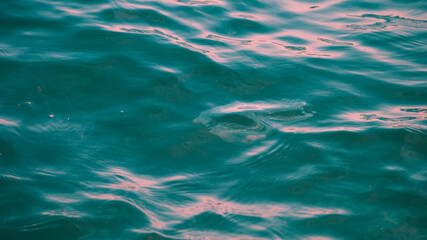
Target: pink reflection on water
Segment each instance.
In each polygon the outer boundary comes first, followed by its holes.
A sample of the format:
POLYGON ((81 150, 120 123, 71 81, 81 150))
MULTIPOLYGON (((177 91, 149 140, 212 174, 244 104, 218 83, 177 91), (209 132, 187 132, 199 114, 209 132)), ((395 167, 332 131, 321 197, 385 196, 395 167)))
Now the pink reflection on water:
POLYGON ((228 13, 228 16, 235 19, 245 19, 262 23, 276 22, 280 19, 277 19, 274 15, 268 14, 257 13, 251 12, 252 13, 240 12, 231 12, 233 13, 228 13))
POLYGON ((364 129, 365 128, 355 127, 285 127, 278 130, 288 133, 313 133, 332 132, 338 132, 342 131, 355 132, 363 131, 364 129))
POLYGON ((47 196, 46 194, 46 198, 52 201, 62 203, 72 203, 77 202, 80 200, 74 199, 73 199, 64 195, 52 195, 48 194, 47 196))
MULTIPOLYGON (((427 129, 427 125, 419 124, 419 121, 426 120, 427 118, 427 107, 421 106, 403 106, 401 107, 385 107, 381 110, 374 111, 360 112, 350 112, 338 115, 338 121, 349 123, 364 123, 368 122, 379 123, 371 126, 372 127, 377 127, 380 123, 382 128, 400 128, 423 129, 427 129)), ((369 127, 367 124, 365 128, 369 127)))
POLYGON ((188 49, 192 51, 199 52, 206 55, 209 55, 209 51, 204 49, 206 46, 194 47, 198 45, 192 45, 179 38, 175 36, 175 34, 165 29, 159 28, 149 28, 141 29, 131 25, 110 25, 98 24, 98 26, 110 31, 120 32, 125 33, 134 34, 151 35, 164 37, 168 41, 181 47, 188 49))
POLYGON ((175 37, 173 33, 165 29, 159 28, 150 27, 145 29, 140 29, 132 25, 115 24, 113 25, 98 24, 97 26, 105 29, 109 31, 127 33, 139 34, 150 35, 155 35, 162 36, 171 40, 179 40, 179 38, 175 37))
POLYGON ((149 219, 152 226, 153 227, 159 229, 163 229, 167 226, 165 222, 161 221, 156 217, 157 215, 153 212, 147 209, 142 205, 138 204, 138 201, 134 202, 133 200, 129 200, 125 199, 120 196, 112 194, 96 194, 84 193, 85 196, 90 199, 102 200, 115 201, 123 202, 128 204, 132 206, 138 210, 139 211, 145 214, 149 219))
POLYGON ((233 164, 241 163, 241 162, 245 161, 251 156, 258 156, 266 152, 270 149, 271 149, 274 144, 278 142, 276 141, 263 141, 260 146, 256 146, 247 150, 237 157, 230 160, 229 162, 233 164))
POLYGON ((371 47, 363 45, 355 45, 354 48, 361 52, 366 53, 370 58, 374 58, 376 61, 380 61, 394 66, 409 66, 412 68, 418 64, 414 63, 413 63, 409 61, 402 58, 395 58, 394 55, 396 53, 381 50, 371 47))
POLYGON ((161 184, 173 181, 182 180, 187 178, 186 176, 180 175, 170 177, 154 179, 150 176, 141 175, 137 176, 123 169, 117 168, 112 168, 105 172, 99 172, 97 173, 103 176, 112 176, 117 183, 112 183, 98 186, 104 188, 119 190, 124 190, 136 192, 142 192, 146 194, 150 194, 152 189, 161 189, 165 187, 161 184))
MULTIPOLYGON (((185 35, 178 37, 164 29, 157 28, 161 33, 156 33, 153 29, 141 30, 138 24, 131 26, 113 27, 108 29, 122 32, 160 35, 168 38, 173 43, 189 50, 199 52, 216 62, 225 64, 235 62, 240 62, 255 67, 264 67, 263 63, 247 55, 248 51, 261 55, 283 57, 293 57, 297 56, 321 58, 339 58, 344 56, 346 51, 326 49, 325 46, 332 44, 354 48, 368 56, 392 65, 401 66, 410 66, 414 68, 407 60, 394 58, 391 52, 381 51, 368 46, 363 46, 356 43, 344 43, 334 39, 340 36, 328 36, 316 30, 308 30, 288 29, 284 31, 265 34, 251 34, 245 39, 234 37, 228 37, 216 35, 206 29, 206 23, 183 17, 169 11, 165 11, 149 6, 152 2, 124 2, 115 2, 118 8, 131 9, 150 9, 170 18, 190 28, 199 34, 192 34, 191 38, 210 39, 229 44, 229 46, 192 43, 186 40, 185 35), (307 43, 300 45, 296 45, 277 38, 281 36, 289 36, 303 39, 307 43), (330 39, 333 41, 327 42, 318 39, 330 39), (235 54, 242 50, 247 54, 235 54)), ((329 29, 351 30, 350 24, 357 22, 359 17, 362 26, 368 26, 384 22, 381 16, 391 15, 390 11, 374 11, 380 17, 365 16, 367 12, 336 13, 327 15, 323 14, 318 14, 317 10, 327 8, 341 2, 341 0, 329 0, 318 3, 314 3, 292 0, 282 4, 286 11, 291 11, 295 13, 308 12, 317 15, 305 24, 312 24, 329 29), (349 19, 347 23, 340 19, 349 19)), ((233 12, 227 14, 230 19, 246 19, 267 25, 283 20, 274 15, 257 12, 233 12)), ((213 0, 161 0, 162 4, 171 6, 178 4, 192 5, 196 6, 205 4, 226 6, 225 1, 213 0)), ((407 16, 411 13, 398 10, 393 10, 392 15, 407 16)), ((422 66, 417 66, 416 69, 422 69, 422 66)), ((397 23, 391 25, 401 26, 397 23)))
MULTIPOLYGON (((31 180, 31 178, 24 177, 20 177, 15 175, 9 174, 1 174, 2 177, 13 179, 18 180, 23 180, 28 181, 26 180, 31 180)), ((1 157, 1 152, 0 155, 1 157)))
POLYGON ((70 15, 81 16, 85 14, 85 11, 83 11, 80 9, 71 8, 63 6, 60 6, 56 7, 56 9, 67 13, 70 15))
POLYGON ((45 168, 36 168, 34 172, 32 173, 34 174, 48 176, 55 176, 68 174, 68 173, 61 171, 57 170, 59 169, 45 168))
POLYGON ((214 5, 221 6, 225 5, 225 2, 221 0, 159 0, 162 2, 175 4, 190 5, 194 6, 203 5, 214 5))
POLYGON ((259 147, 252 149, 247 152, 246 153, 247 156, 255 156, 260 154, 264 152, 269 149, 270 146, 262 146, 260 147, 259 147))
MULTIPOLYGON (((137 3, 133 2, 132 3, 128 2, 122 2, 115 2, 116 8, 123 9, 136 9, 140 10, 142 9, 155 11, 157 13, 163 16, 165 16, 181 24, 192 28, 196 30, 202 31, 205 27, 203 23, 196 21, 192 19, 187 19, 175 14, 164 11, 159 8, 153 7, 151 6, 152 2, 146 2, 142 1, 137 3)), ((166 5, 176 5, 176 3, 183 3, 184 1, 164 0, 162 2, 166 5)), ((134 14, 130 13, 129 14, 125 13, 121 13, 116 16, 119 17, 129 17, 133 18, 134 17, 138 17, 137 13, 134 14)), ((216 1, 214 2, 208 1, 217 5, 223 5, 221 1, 216 1)), ((111 5, 107 4, 102 8, 107 9, 111 8, 111 5)), ((195 2, 197 1, 185 1, 185 2, 195 2)), ((198 1, 199 3, 203 1, 198 1)), ((137 27, 136 25, 132 27, 137 27)))
POLYGON ((351 112, 339 115, 338 116, 339 118, 347 120, 354 122, 363 122, 376 121, 388 123, 401 122, 407 122, 417 120, 422 120, 427 119, 427 107, 421 106, 410 107, 405 105, 404 107, 387 107, 380 111, 358 112, 351 112))
POLYGON ((86 215, 86 214, 75 211, 59 210, 54 210, 50 211, 46 211, 41 213, 42 215, 57 216, 63 216, 69 218, 80 218, 86 215))
POLYGON ((123 200, 123 198, 119 196, 111 194, 94 194, 84 193, 84 194, 87 198, 101 200, 111 200, 109 201, 119 200, 119 201, 123 200))
POLYGON ((309 237, 301 239, 303 240, 334 240, 334 238, 321 236, 311 236, 309 237))
POLYGON ((304 207, 299 211, 295 212, 295 213, 293 216, 300 218, 311 218, 323 215, 330 215, 341 214, 345 214, 345 211, 338 209, 334 209, 316 208, 304 207))
POLYGON ((175 74, 179 73, 179 71, 173 68, 163 67, 165 66, 157 65, 159 66, 154 66, 154 68, 164 72, 174 73, 175 74))
MULTIPOLYGON (((262 55, 275 56, 293 56, 298 55, 315 57, 336 58, 343 57, 345 51, 329 51, 321 48, 332 44, 340 46, 351 47, 376 59, 392 65, 401 66, 415 66, 406 60, 394 58, 391 52, 380 50, 367 46, 360 45, 356 42, 343 42, 334 40, 334 36, 330 36, 305 30, 295 29, 287 29, 286 31, 263 34, 251 34, 247 39, 217 36, 219 42, 226 42, 233 46, 233 49, 217 47, 211 47, 203 46, 210 51, 209 57, 217 61, 224 63, 235 61, 243 61, 242 56, 236 56, 232 54, 238 51, 252 51, 262 55), (296 37, 304 40, 307 42, 298 46, 279 39, 280 36, 285 36, 296 37), (330 39, 330 41, 324 41, 321 39, 330 39)), ((333 28, 342 30, 346 30, 346 23, 341 21, 334 21, 338 18, 350 18, 354 19, 363 15, 357 16, 346 13, 336 13, 338 14, 330 16, 330 21, 322 18, 327 17, 317 18, 311 23, 320 25, 327 24, 328 28, 333 28)), ((275 22, 271 16, 265 15, 253 15, 237 14, 230 17, 252 19, 261 22, 275 22)), ((321 3, 318 8, 331 6, 338 2, 334 0, 321 3)), ((379 15, 379 18, 365 17, 373 24, 384 21, 379 15)), ((309 4, 298 3, 291 6, 296 6, 295 9, 300 9, 302 5, 304 9, 309 9, 309 4)), ((202 26, 199 30, 209 37, 211 33, 204 31, 202 26)), ((393 11, 397 14, 405 15, 405 12, 393 11)), ((422 69, 421 65, 416 67, 422 69)), ((376 12, 376 14, 381 14, 381 12, 376 12)))
MULTIPOLYGON (((226 43, 233 47, 215 46, 199 46, 195 44, 192 45, 198 48, 202 48, 210 52, 204 55, 206 55, 215 61, 220 63, 237 62, 245 61, 245 64, 251 64, 257 66, 256 62, 251 63, 246 55, 236 54, 236 52, 243 51, 252 51, 259 55, 283 57, 295 57, 295 55, 314 57, 321 57, 334 58, 342 57, 344 53, 335 51, 327 51, 320 49, 320 48, 330 44, 319 40, 319 38, 330 38, 330 37, 317 34, 302 30, 293 29, 289 29, 284 31, 266 34, 252 34, 247 38, 228 37, 217 35, 201 30, 203 32, 199 37, 226 43), (299 45, 292 44, 278 38, 286 36, 295 37, 303 39, 307 41, 305 44, 299 45)), ((255 17, 263 19, 264 17, 261 15, 255 17)), ((352 46, 356 43, 348 44, 346 46, 352 46)))
MULTIPOLYGON (((341 52, 327 52, 318 49, 328 44, 318 39, 327 38, 329 36, 322 36, 318 34, 303 30, 291 29, 284 31, 266 34, 253 34, 246 39, 216 35, 204 29, 206 27, 201 23, 184 19, 176 19, 187 26, 200 31, 199 38, 204 38, 229 44, 233 48, 222 46, 210 45, 202 45, 195 43, 189 43, 184 38, 178 37, 170 31, 162 28, 148 28, 142 29, 137 25, 132 25, 118 24, 112 25, 98 24, 98 26, 110 31, 138 34, 153 35, 163 36, 173 43, 190 50, 200 52, 219 63, 238 62, 246 61, 246 64, 250 64, 246 56, 235 53, 239 51, 252 51, 261 55, 276 56, 280 57, 297 55, 319 57, 340 57, 344 54, 341 52), (278 39, 278 37, 285 37, 283 36, 298 37, 308 42, 303 45, 297 45, 278 39)), ((263 22, 268 22, 272 17, 264 15, 257 15, 251 14, 250 16, 240 14, 236 17, 243 18, 251 18, 263 22)), ((258 65, 254 61, 253 65, 258 65)))
POLYGON ((263 20, 263 21, 267 20, 265 16, 261 15, 257 15, 252 13, 250 14, 242 12, 231 12, 233 13, 229 13, 229 16, 234 18, 238 18, 252 20, 263 20))
POLYGON ((282 105, 277 104, 259 103, 261 104, 247 103, 240 103, 227 108, 221 109, 220 112, 223 113, 234 113, 248 111, 260 111, 269 109, 273 109, 282 107, 282 105))
POLYGON ((18 126, 18 123, 16 122, 10 121, 5 119, 1 119, 0 117, 0 125, 9 126, 18 126))
POLYGON ((342 57, 344 53, 321 50, 318 49, 329 44, 322 41, 318 39, 329 38, 331 37, 320 35, 318 33, 310 32, 305 30, 297 29, 288 29, 283 31, 277 32, 269 34, 266 39, 266 35, 257 35, 251 36, 255 43, 260 43, 265 42, 269 45, 275 45, 271 52, 265 49, 258 49, 263 46, 260 44, 253 45, 253 50, 259 52, 261 55, 263 51, 267 51, 269 54, 273 54, 274 56, 293 55, 298 54, 307 56, 324 57, 342 57), (298 45, 281 40, 282 37, 287 37, 298 38, 303 40, 306 42, 304 44, 298 45))
MULTIPOLYGON (((248 240, 248 239, 252 240, 256 239, 257 240, 272 239, 270 238, 263 238, 259 237, 255 238, 253 236, 244 234, 229 233, 225 233, 223 234, 219 232, 209 231, 199 231, 192 229, 190 230, 182 230, 180 231, 182 238, 182 239, 199 240, 203 239, 206 240, 226 240, 224 239, 231 240, 248 240)), ((277 238, 273 238, 278 240, 279 238, 275 237, 277 238)))
POLYGON ((405 32, 410 28, 417 28, 426 29, 427 25, 424 21, 426 14, 420 15, 416 18, 411 17, 415 15, 410 11, 404 11, 393 9, 395 10, 389 11, 361 12, 357 12, 346 15, 353 17, 361 19, 359 22, 363 22, 363 24, 353 24, 347 25, 347 28, 358 30, 369 31, 380 31, 384 30, 387 31, 389 30, 405 32))
POLYGON ((274 204, 243 204, 226 201, 222 201, 213 197, 205 196, 199 196, 197 202, 191 205, 182 207, 177 207, 169 206, 180 218, 189 218, 200 214, 204 212, 212 212, 224 216, 232 214, 264 218, 269 218, 279 216, 303 218, 310 218, 323 215, 340 214, 348 214, 343 209, 331 209, 323 208, 307 207, 296 205, 274 204))

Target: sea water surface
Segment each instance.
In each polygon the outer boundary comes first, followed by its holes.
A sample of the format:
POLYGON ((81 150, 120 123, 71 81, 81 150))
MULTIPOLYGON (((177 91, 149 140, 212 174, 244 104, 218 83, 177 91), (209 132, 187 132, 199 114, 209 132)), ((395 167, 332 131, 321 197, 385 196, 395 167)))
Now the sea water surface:
POLYGON ((0 239, 292 239, 315 240, 355 239, 427 239, 427 2, 422 0, 159 0, 1 0, 0 9, 0 239))

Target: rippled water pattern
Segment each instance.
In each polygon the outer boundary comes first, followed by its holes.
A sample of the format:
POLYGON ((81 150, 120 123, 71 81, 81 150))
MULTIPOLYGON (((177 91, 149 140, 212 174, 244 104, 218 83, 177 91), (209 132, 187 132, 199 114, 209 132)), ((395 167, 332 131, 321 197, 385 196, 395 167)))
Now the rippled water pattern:
POLYGON ((0 5, 0 239, 300 239, 307 240, 364 239, 427 239, 427 2, 420 0, 360 0, 245 0, 73 0, 1 0, 0 5))

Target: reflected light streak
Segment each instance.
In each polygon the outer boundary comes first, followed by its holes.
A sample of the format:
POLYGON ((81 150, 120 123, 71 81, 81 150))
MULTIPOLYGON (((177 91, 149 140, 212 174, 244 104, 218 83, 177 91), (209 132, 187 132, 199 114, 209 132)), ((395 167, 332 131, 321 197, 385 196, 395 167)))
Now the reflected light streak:
POLYGON ((81 16, 85 15, 85 11, 83 11, 79 9, 75 9, 63 6, 59 6, 57 7, 56 8, 56 9, 61 11, 65 12, 70 15, 78 16, 82 17, 81 16))
MULTIPOLYGON (((197 240, 203 239, 216 240, 225 240, 223 239, 232 240, 253 239, 255 239, 253 236, 248 235, 244 234, 228 233, 222 234, 217 232, 207 231, 197 231, 193 230, 189 231, 187 230, 183 230, 185 231, 181 231, 183 240, 184 239, 197 240)), ((256 240, 272 239, 270 238, 266 238, 257 237, 256 240)))
POLYGON ((166 223, 162 221, 161 221, 157 218, 155 213, 138 205, 138 204, 127 200, 119 196, 111 194, 95 194, 83 193, 87 198, 92 199, 100 200, 117 201, 126 203, 134 207, 148 217, 152 226, 153 227, 157 229, 163 229, 166 227, 166 223))
POLYGON ((48 194, 46 197, 48 199, 55 202, 62 203, 72 203, 79 202, 79 200, 75 199, 68 198, 64 196, 58 195, 57 196, 48 194))
MULTIPOLYGON (((7 178, 9 178, 17 180, 32 180, 31 178, 21 177, 15 175, 7 174, 3 174, 0 176, 7 178)), ((0 155, 1 157, 1 152, 0 155)))
POLYGON ((224 6, 226 5, 224 1, 220 0, 160 0, 160 2, 168 3, 170 5, 189 5, 193 6, 204 5, 209 5, 224 6))
POLYGON ((164 178, 160 178, 155 180, 149 176, 137 176, 125 170, 118 168, 112 168, 105 172, 96 172, 103 176, 113 176, 115 180, 119 183, 112 183, 98 186, 98 187, 111 189, 118 190, 124 190, 136 192, 142 192, 146 194, 150 194, 150 189, 162 189, 165 187, 162 184, 173 181, 182 180, 187 178, 186 176, 180 175, 164 178))
POLYGON ((357 132, 365 130, 364 128, 356 127, 286 127, 279 129, 281 132, 292 133, 314 133, 333 132, 347 131, 350 132, 357 132))
POLYGON ((334 238, 321 236, 309 236, 311 237, 303 238, 303 240, 334 240, 334 238))
POLYGON ((403 107, 388 107, 381 111, 359 112, 354 112, 342 114, 338 115, 339 118, 347 120, 354 122, 369 122, 376 121, 386 123, 405 122, 417 120, 422 120, 427 119, 427 107, 421 106, 412 107, 408 106, 403 107))
POLYGON ((10 121, 3 119, 0 118, 0 125, 9 126, 18 126, 18 123, 16 122, 10 121))
POLYGON ((76 211, 72 211, 60 210, 54 210, 52 211, 46 211, 41 213, 42 215, 57 216, 62 216, 70 218, 80 218, 84 216, 86 216, 87 215, 76 211))
POLYGON ((189 206, 179 207, 175 207, 169 206, 176 214, 182 218, 189 218, 200 214, 204 212, 212 212, 224 216, 232 214, 235 215, 239 215, 255 217, 268 218, 279 216, 287 217, 306 218, 311 218, 323 215, 342 214, 347 214, 346 210, 338 209, 319 208, 311 207, 306 207, 297 205, 271 204, 243 204, 226 201, 222 201, 208 196, 200 196, 197 202, 189 206))
POLYGON ((279 108, 283 106, 276 104, 248 104, 240 103, 242 104, 237 104, 234 106, 228 108, 220 109, 219 112, 224 113, 233 113, 249 111, 261 111, 269 109, 279 108))

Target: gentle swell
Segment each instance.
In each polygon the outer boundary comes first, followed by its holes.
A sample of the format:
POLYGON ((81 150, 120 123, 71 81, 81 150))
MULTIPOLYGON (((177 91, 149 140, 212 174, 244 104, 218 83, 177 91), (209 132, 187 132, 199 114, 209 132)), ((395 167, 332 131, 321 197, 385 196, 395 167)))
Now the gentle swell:
POLYGON ((278 0, 86 0, 65 1, 44 0, 1 0, 0 7, 0 239, 329 239, 426 239, 427 127, 427 10, 425 1, 384 0, 374 1, 326 0, 322 1, 278 0))

